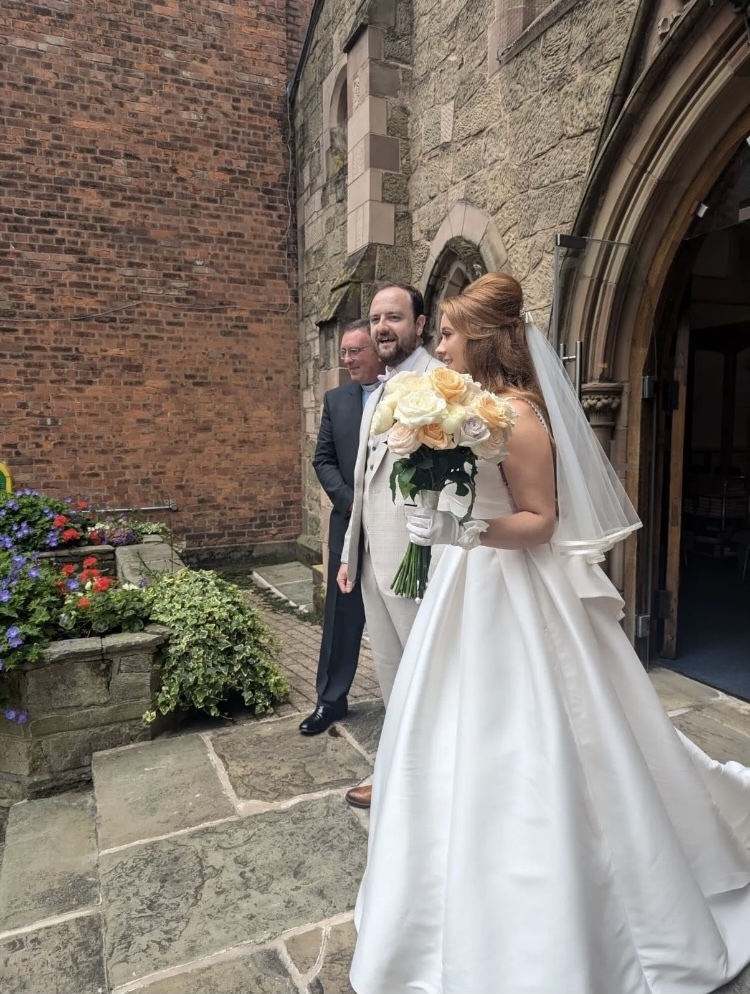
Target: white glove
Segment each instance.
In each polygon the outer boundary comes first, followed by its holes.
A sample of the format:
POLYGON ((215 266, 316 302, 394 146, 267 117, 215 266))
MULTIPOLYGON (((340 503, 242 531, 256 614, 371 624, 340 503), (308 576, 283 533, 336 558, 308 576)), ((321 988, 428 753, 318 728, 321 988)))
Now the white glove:
POLYGON ((407 517, 406 526, 412 543, 421 546, 446 545, 456 545, 466 550, 470 550, 480 544, 480 536, 490 525, 485 521, 471 519, 463 525, 457 516, 449 512, 437 510, 421 509, 407 517))

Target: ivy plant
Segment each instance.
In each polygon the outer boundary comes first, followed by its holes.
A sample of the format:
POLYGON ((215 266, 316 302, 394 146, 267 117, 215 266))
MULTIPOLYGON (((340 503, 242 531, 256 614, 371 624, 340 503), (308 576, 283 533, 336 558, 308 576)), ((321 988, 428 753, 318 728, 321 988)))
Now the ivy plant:
POLYGON ((194 571, 186 569, 173 574, 165 573, 155 576, 145 591, 149 602, 151 620, 165 624, 172 630, 160 672, 161 686, 155 696, 152 709, 144 714, 144 720, 153 721, 158 713, 166 714, 193 706, 215 716, 221 715, 221 705, 233 691, 239 693, 245 704, 256 713, 272 713, 274 704, 287 699, 290 687, 275 662, 279 648, 276 636, 257 611, 245 601, 238 587, 221 580, 213 571, 194 571))

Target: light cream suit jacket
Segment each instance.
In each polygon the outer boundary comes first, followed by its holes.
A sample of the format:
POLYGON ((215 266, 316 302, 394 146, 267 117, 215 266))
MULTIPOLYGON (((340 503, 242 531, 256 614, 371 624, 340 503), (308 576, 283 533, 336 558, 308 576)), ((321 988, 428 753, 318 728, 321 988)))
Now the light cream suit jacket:
MULTIPOLYGON (((352 511, 344 543, 341 560, 348 563, 348 578, 354 583, 358 573, 360 543, 363 527, 363 515, 367 526, 365 538, 378 585, 384 591, 389 590, 409 542, 403 498, 397 485, 395 504, 391 492, 389 478, 396 458, 387 447, 384 435, 371 437, 370 428, 375 409, 384 392, 382 384, 370 396, 362 416, 358 453, 354 476, 354 497, 352 511)), ((443 364, 420 346, 410 371, 420 373, 439 367, 443 364)))

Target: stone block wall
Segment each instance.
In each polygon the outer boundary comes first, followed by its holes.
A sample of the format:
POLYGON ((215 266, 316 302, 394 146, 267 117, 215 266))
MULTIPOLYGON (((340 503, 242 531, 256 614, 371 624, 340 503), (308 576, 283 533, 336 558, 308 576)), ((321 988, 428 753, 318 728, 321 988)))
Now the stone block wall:
POLYGON ((366 312, 376 280, 387 278, 410 279, 409 151, 408 112, 412 36, 411 3, 400 0, 370 0, 357 4, 349 0, 329 0, 319 9, 302 70, 293 88, 292 109, 295 136, 300 294, 303 486, 302 545, 319 553, 325 537, 325 515, 321 518, 321 491, 311 465, 324 392, 348 379, 340 367, 337 353, 342 326, 366 312))
POLYGON ((93 498, 96 507, 176 503, 175 533, 191 547, 253 546, 266 542, 294 541, 300 529, 300 462, 294 220, 285 88, 296 61, 311 0, 125 0, 117 4, 96 0, 7 0, 0 5, 0 154, 3 174, 0 210, 0 383, 5 399, 2 422, 3 456, 17 484, 93 498))
POLYGON ((23 701, 31 716, 27 726, 21 727, 5 722, 0 732, 3 773, 22 777, 26 784, 26 796, 32 797, 70 788, 90 779, 90 760, 93 752, 149 738, 152 730, 140 720, 150 705, 159 649, 168 639, 168 631, 162 626, 150 626, 146 631, 95 638, 66 640, 54 643, 46 650, 38 663, 25 666, 20 675, 23 701), (8 756, 11 751, 15 758, 8 769, 8 756))
POLYGON ((504 265, 524 284, 527 305, 545 326, 552 300, 554 235, 572 230, 638 6, 638 0, 441 0, 367 0, 327 0, 321 7, 293 97, 298 195, 303 403, 303 464, 308 468, 303 495, 303 530, 320 539, 319 490, 310 466, 323 390, 336 384, 326 328, 334 333, 345 317, 355 317, 368 306, 374 279, 394 278, 431 286, 445 244, 456 237, 480 249, 485 267, 504 265), (346 105, 348 164, 343 162, 342 130, 330 127, 337 108, 346 105), (345 75, 348 102, 338 102, 336 84, 345 75), (398 164, 387 157, 394 138, 400 145, 398 164), (453 232, 455 218, 472 219, 453 232))
POLYGON ((573 4, 562 0, 546 5, 538 21, 531 20, 510 48, 504 47, 497 30, 503 21, 492 2, 459 2, 438 6, 431 0, 414 0, 415 39, 411 126, 411 157, 415 165, 410 180, 412 226, 412 276, 421 280, 433 238, 453 206, 463 200, 482 210, 494 223, 507 251, 509 268, 524 286, 528 306, 541 316, 551 305, 553 278, 553 240, 556 233, 569 231, 575 219, 637 5, 637 0, 586 0, 573 4))

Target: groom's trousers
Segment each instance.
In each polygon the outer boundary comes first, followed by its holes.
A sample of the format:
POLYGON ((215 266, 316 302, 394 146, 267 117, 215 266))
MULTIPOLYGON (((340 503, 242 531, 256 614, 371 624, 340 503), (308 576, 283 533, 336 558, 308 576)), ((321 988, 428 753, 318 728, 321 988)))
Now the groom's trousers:
POLYGON ((395 595, 391 590, 384 591, 378 586, 369 550, 363 550, 361 561, 361 583, 367 627, 377 677, 384 702, 387 707, 402 654, 418 609, 416 601, 395 595))

